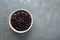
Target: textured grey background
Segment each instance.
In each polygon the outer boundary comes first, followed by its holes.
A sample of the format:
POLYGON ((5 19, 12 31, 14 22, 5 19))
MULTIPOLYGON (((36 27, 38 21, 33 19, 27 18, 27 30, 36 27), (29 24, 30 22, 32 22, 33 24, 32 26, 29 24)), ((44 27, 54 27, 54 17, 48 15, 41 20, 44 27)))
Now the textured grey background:
POLYGON ((0 40, 60 40, 60 0, 0 0, 0 40), (18 34, 12 31, 9 26, 8 22, 8 18, 11 12, 17 9, 19 9, 22 8, 29 10, 33 16, 34 22, 32 29, 28 32, 23 34, 18 34))

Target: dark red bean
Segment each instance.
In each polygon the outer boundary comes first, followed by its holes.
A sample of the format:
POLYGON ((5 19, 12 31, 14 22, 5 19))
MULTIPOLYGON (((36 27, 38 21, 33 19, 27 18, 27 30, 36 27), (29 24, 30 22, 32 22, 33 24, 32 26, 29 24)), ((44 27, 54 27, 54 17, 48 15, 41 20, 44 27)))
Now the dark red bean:
POLYGON ((13 27, 14 28, 19 31, 23 31, 28 29, 30 27, 31 23, 31 17, 29 13, 24 10, 19 10, 14 13, 13 14, 11 17, 11 23, 13 27))

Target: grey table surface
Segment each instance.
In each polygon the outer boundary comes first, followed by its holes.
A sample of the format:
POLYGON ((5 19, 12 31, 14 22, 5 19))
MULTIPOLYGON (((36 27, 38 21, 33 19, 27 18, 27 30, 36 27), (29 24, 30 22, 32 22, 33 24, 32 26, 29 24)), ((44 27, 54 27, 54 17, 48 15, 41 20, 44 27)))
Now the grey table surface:
POLYGON ((60 0, 0 0, 0 40, 60 40, 60 0), (9 26, 8 19, 11 12, 17 9, 19 9, 22 8, 26 9, 31 12, 31 13, 33 16, 33 22, 34 20, 33 26, 30 31, 26 32, 28 33, 20 34, 14 32, 14 30, 13 32, 9 26))

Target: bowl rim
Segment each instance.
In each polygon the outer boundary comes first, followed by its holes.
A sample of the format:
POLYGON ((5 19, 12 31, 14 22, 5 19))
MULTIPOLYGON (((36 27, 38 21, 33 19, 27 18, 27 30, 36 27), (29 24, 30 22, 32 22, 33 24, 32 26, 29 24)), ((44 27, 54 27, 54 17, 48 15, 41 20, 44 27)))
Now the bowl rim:
POLYGON ((33 24, 33 19, 32 15, 28 10, 24 9, 16 9, 18 10, 14 10, 9 16, 9 24, 11 29, 17 33, 24 33, 30 30, 33 24), (19 31, 14 28, 13 27, 11 23, 11 16, 12 16, 14 12, 18 11, 19 10, 23 10, 27 11, 30 15, 32 20, 30 27, 26 30, 22 31, 19 31))

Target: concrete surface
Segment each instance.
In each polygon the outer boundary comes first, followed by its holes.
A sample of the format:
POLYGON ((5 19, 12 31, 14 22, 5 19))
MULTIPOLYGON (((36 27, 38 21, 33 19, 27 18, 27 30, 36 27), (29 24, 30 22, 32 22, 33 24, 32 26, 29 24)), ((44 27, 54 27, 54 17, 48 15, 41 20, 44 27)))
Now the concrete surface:
POLYGON ((60 40, 60 0, 0 0, 0 40, 60 40), (17 9, 19 9, 22 8, 26 9, 31 12, 32 16, 33 14, 34 23, 32 28, 29 32, 22 34, 18 34, 11 30, 8 23, 8 18, 11 12, 17 9))

